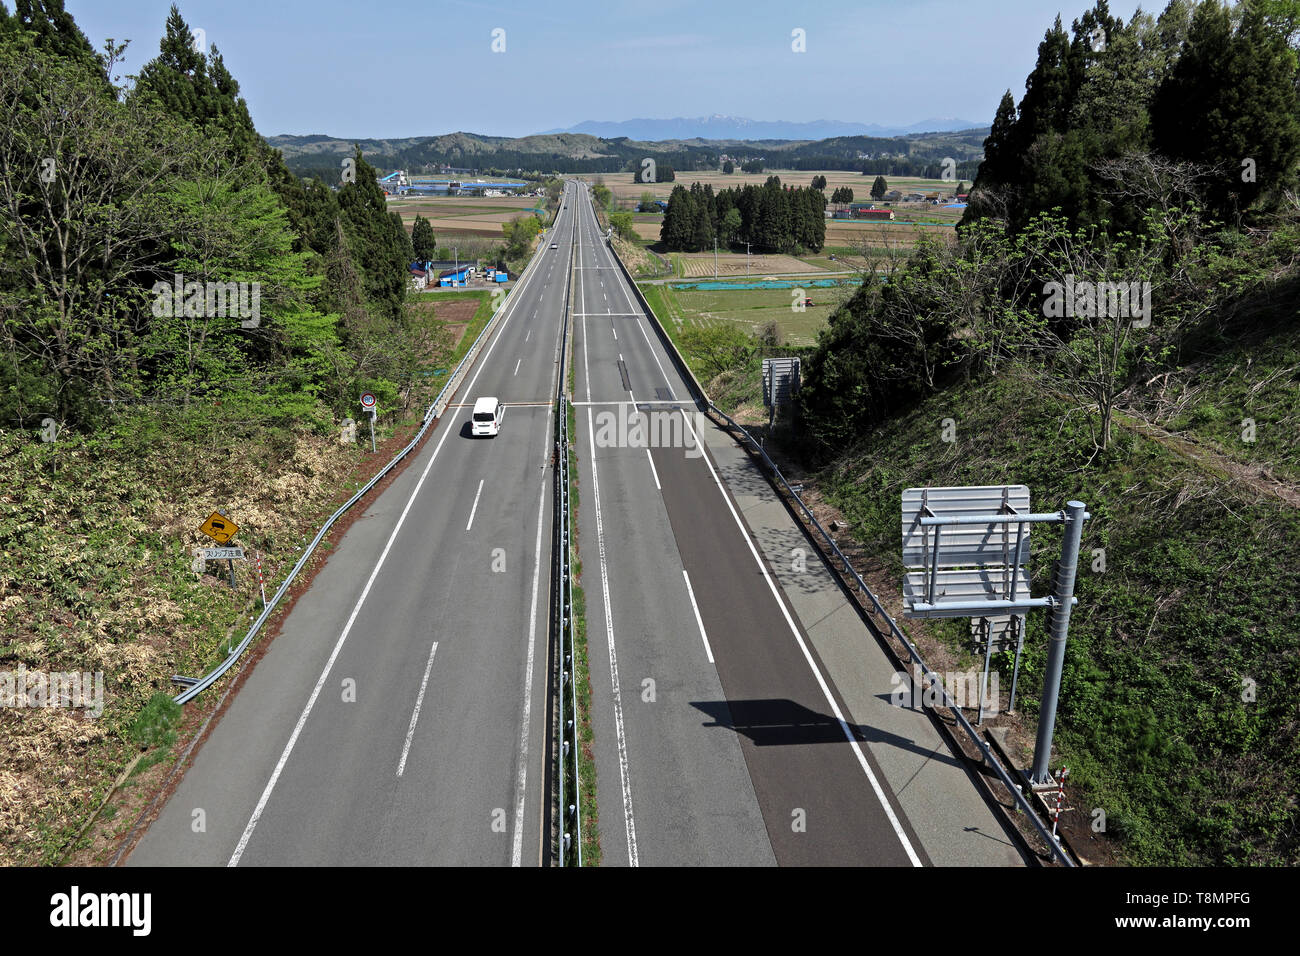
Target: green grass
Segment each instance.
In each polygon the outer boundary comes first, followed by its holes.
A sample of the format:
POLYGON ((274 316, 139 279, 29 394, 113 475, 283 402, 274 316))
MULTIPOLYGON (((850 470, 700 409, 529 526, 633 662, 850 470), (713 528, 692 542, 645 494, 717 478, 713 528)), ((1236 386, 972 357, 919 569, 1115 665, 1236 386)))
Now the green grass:
MULTIPOLYGON (((897 512, 902 489, 918 486, 1028 484, 1035 510, 1057 510, 1070 498, 1084 500, 1093 516, 1085 527, 1052 765, 1070 767, 1073 802, 1088 812, 1100 808, 1124 862, 1137 865, 1298 865, 1299 859, 1300 726, 1294 689, 1300 679, 1300 646, 1294 624, 1300 609, 1300 512, 1270 495, 1257 493, 1214 461, 1199 460, 1139 432, 1121 416, 1111 450, 1095 458, 1084 413, 1011 372, 995 380, 955 384, 890 422, 818 476, 823 492, 849 519, 853 536, 901 583, 897 512), (956 443, 942 441, 943 419, 957 422, 956 443)), ((1241 344, 1219 342, 1169 384, 1177 396, 1185 382, 1199 399, 1167 425, 1245 464, 1267 459, 1277 474, 1295 474, 1300 329, 1266 331, 1241 344), (1242 408, 1255 412, 1257 442, 1240 442, 1242 408)), ((648 284, 641 290, 676 342, 697 309, 736 313, 743 293, 688 293, 648 284)), ((1035 719, 1045 657, 1044 616, 1030 615, 1017 705, 1035 719)), ((757 361, 704 383, 712 399, 726 410, 757 401, 757 361)), ((1061 529, 1038 525, 1032 533, 1034 594, 1047 594, 1061 529)), ((960 655, 968 654, 968 621, 929 622, 929 630, 960 655)), ((994 656, 1009 687, 1010 654, 994 656)))
MULTIPOLYGON (((1070 497, 1084 501, 1093 515, 1085 530, 1057 727, 1055 767, 1065 763, 1084 809, 1101 808, 1127 862, 1142 865, 1294 865, 1300 861, 1295 834, 1300 818, 1293 795, 1300 790, 1300 752, 1294 690, 1300 677, 1300 651, 1293 622, 1300 611, 1300 519, 1295 510, 1198 467, 1161 444, 1120 428, 1110 454, 1087 465, 1092 446, 1082 416, 1026 381, 1008 376, 940 393, 887 425, 822 475, 828 498, 848 516, 855 537, 899 576, 898 501, 904 487, 1020 483, 1030 486, 1034 510, 1057 510, 1070 497), (939 438, 943 418, 956 419, 957 442, 947 445, 939 438), (1105 549, 1105 572, 1094 573, 1095 549, 1105 549), (1257 685, 1254 701, 1242 700, 1247 680, 1257 685)), ((1044 616, 1031 614, 1021 684, 1025 712, 1036 714, 1044 659, 1044 616)), ((1051 562, 1059 551, 1060 531, 1039 525, 1033 532, 1034 594, 1049 590, 1051 562)), ((963 644, 964 622, 946 622, 935 630, 956 648, 963 644)))
POLYGON ((1300 480, 1300 370, 1300 326, 1267 330, 1236 343, 1214 336, 1199 344, 1195 360, 1181 371, 1165 392, 1187 399, 1162 424, 1167 429, 1196 440, 1239 463, 1262 468, 1293 483, 1300 480))
MULTIPOLYGON (((579 503, 577 448, 571 443, 569 449, 569 471, 571 564, 575 659, 574 675, 578 710, 578 787, 581 803, 581 841, 584 866, 599 866, 602 858, 599 836, 596 772, 594 756, 594 734, 591 718, 592 705, 588 655, 585 594, 581 585, 582 567, 577 547, 577 522, 579 503)), ((576 435, 576 411, 570 403, 567 407, 569 434, 576 435)), ((575 366, 570 366, 570 390, 575 366)))
POLYGON ((807 346, 815 344, 818 332, 823 328, 846 291, 832 288, 807 288, 797 297, 794 289, 723 290, 718 291, 680 290, 665 286, 646 286, 641 290, 649 297, 652 289, 656 294, 656 301, 651 301, 658 314, 671 316, 675 321, 697 323, 730 322, 755 335, 769 323, 775 321, 782 332, 783 341, 793 346, 807 346), (813 299, 814 304, 796 312, 791 305, 805 297, 813 299), (664 312, 658 311, 661 303, 665 308, 664 312))

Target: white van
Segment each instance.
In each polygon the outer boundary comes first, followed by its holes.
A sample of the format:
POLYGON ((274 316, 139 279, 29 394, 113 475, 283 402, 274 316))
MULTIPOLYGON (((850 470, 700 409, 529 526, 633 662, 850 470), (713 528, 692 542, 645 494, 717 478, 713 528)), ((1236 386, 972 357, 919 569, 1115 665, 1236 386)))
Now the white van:
POLYGON ((472 416, 472 435, 492 437, 499 433, 504 411, 504 407, 496 397, 481 397, 476 400, 472 416))

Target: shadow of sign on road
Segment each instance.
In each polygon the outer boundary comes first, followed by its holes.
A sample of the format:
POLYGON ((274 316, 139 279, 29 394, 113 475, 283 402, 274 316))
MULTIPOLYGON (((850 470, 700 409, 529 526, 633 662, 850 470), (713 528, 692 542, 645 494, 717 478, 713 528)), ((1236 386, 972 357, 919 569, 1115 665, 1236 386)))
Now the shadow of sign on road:
MULTIPOLYGON (((821 713, 789 699, 770 698, 730 701, 692 701, 691 705, 713 720, 701 726, 730 729, 748 738, 757 746, 788 746, 810 744, 845 744, 849 742, 839 721, 834 716, 821 713)), ((954 766, 962 765, 946 751, 919 745, 912 739, 869 726, 848 724, 858 742, 895 747, 954 766)))

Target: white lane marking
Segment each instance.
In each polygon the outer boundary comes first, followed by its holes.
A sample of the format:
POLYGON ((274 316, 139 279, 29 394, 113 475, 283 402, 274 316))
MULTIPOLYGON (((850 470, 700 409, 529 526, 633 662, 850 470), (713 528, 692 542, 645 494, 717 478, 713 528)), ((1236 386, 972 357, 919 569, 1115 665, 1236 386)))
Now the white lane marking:
POLYGON ((652 456, 649 447, 646 450, 650 465, 650 466, 657 490, 662 490, 658 474, 654 464, 652 456))
MULTIPOLYGON (((350 615, 300 716, 228 864, 229 868, 237 866, 249 842, 258 822, 338 656, 405 520, 439 453, 453 429, 447 426, 406 504, 350 615)), ((496 335, 490 344, 465 391, 472 393, 473 387, 502 336, 496 335)), ((514 315, 512 304, 507 303, 498 333, 514 315)))
POLYGON ((409 725, 396 774, 399 778, 403 775, 414 733, 423 701, 435 654, 438 647, 438 641, 433 643, 409 725))
POLYGON ((519 751, 517 786, 518 791, 511 863, 513 867, 521 867, 524 817, 526 796, 527 763, 532 697, 531 693, 533 678, 540 570, 540 560, 546 489, 546 482, 543 478, 541 496, 539 500, 538 526, 535 549, 535 565, 533 578, 528 642, 525 673, 524 702, 519 751))
POLYGON ((608 578, 608 572, 595 452, 593 413, 589 407, 588 416, 593 490, 602 592, 609 655, 615 725, 626 833, 630 866, 639 866, 633 810, 626 740, 623 718, 608 578))
POLYGON ((662 364, 659 360, 658 355, 652 344, 644 327, 639 318, 637 324, 646 340, 648 347, 660 370, 666 384, 671 386, 671 382, 668 378, 667 374, 662 364))
POLYGON ((582 269, 581 264, 582 258, 580 248, 576 268, 579 272, 579 297, 583 307, 582 332, 583 346, 584 376, 587 400, 591 401, 591 379, 589 369, 589 363, 587 339, 587 327, 585 319, 586 314, 585 293, 583 278, 581 274, 582 269))
POLYGON ((525 341, 528 342, 531 336, 531 327, 530 327, 526 336, 526 337, 525 341))
POLYGON ((683 575, 695 618, 705 647, 707 658, 711 664, 715 662, 694 594, 687 571, 683 567, 683 575))
POLYGON ((611 326, 611 330, 616 341, 618 340, 617 332, 615 328, 611 326))
POLYGON ((485 479, 481 479, 477 489, 468 523, 466 529, 467 533, 470 529, 476 513, 477 506, 479 502, 485 479))
POLYGON ((517 364, 513 374, 517 376, 517 375, 522 359, 517 360, 517 364))
POLYGON ((858 742, 854 737, 820 670, 816 664, 773 580, 724 488, 706 452, 702 437, 696 433, 688 415, 682 416, 702 452, 702 456, 729 510, 783 615, 786 622, 816 679, 822 692, 871 785, 907 855, 915 867, 923 866, 889 803, 858 742))
MULTIPOLYGON (((649 406, 657 405, 680 406, 682 402, 675 400, 648 400, 639 402, 625 401, 584 401, 578 400, 568 403, 575 406, 631 406, 643 404, 649 406)), ((470 407, 468 404, 462 407, 470 407)))

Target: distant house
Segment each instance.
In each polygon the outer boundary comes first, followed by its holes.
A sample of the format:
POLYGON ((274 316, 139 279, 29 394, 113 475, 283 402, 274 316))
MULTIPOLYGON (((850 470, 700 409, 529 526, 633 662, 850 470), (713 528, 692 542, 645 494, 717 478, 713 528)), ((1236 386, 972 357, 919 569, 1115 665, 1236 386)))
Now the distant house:
POLYGON ((427 285, 427 272, 421 269, 413 269, 410 273, 411 281, 413 288, 417 291, 425 289, 427 285))
POLYGON ((910 202, 921 202, 925 200, 925 197, 919 193, 910 193, 905 197, 905 201, 910 202))
POLYGON ((854 218, 875 221, 893 221, 895 217, 893 210, 889 209, 867 208, 853 210, 854 218))
POLYGON ((473 266, 469 265, 465 265, 456 270, 455 268, 439 273, 438 278, 438 283, 440 287, 456 287, 465 285, 474 271, 473 266))
POLYGON ((896 190, 891 190, 885 193, 883 199, 890 202, 894 202, 901 201, 903 197, 902 191, 896 190))

